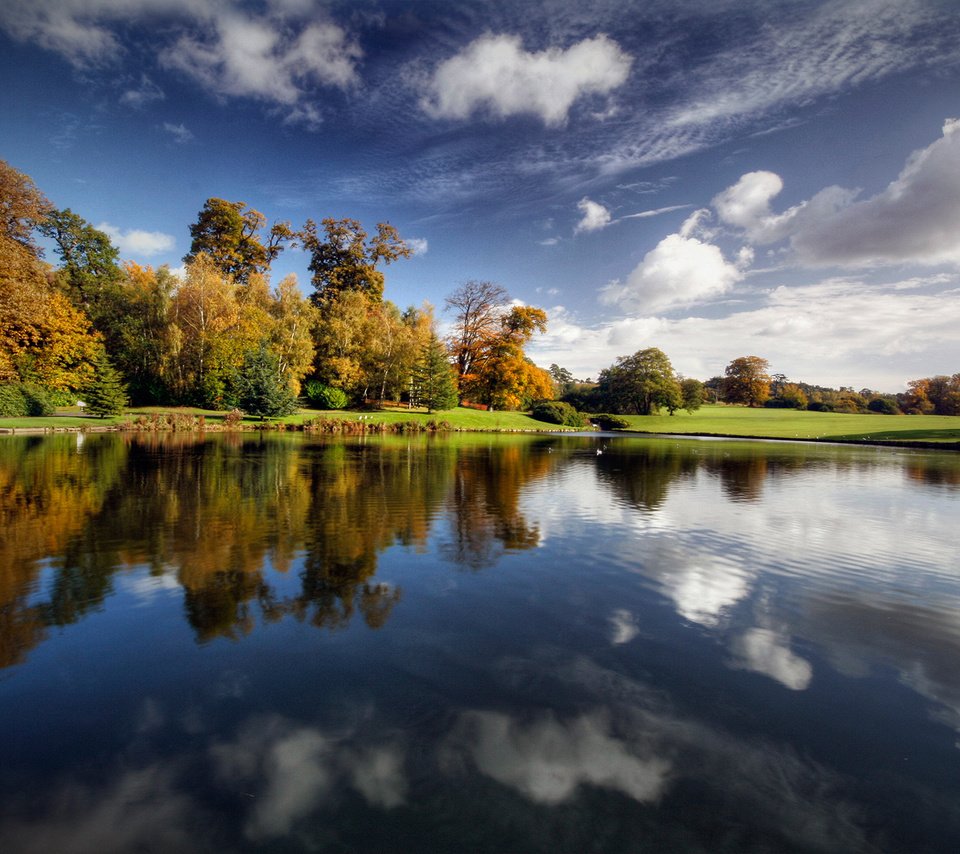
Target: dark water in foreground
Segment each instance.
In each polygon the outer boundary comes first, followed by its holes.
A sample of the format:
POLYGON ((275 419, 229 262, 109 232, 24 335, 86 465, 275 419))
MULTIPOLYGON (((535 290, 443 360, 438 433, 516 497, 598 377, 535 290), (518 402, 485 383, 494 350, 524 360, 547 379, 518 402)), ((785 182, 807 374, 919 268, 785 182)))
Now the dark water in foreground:
POLYGON ((297 437, 12 437, 0 445, 0 852, 278 851, 379 852, 955 852, 960 846, 960 456, 881 449, 670 440, 502 437, 324 442, 297 437))

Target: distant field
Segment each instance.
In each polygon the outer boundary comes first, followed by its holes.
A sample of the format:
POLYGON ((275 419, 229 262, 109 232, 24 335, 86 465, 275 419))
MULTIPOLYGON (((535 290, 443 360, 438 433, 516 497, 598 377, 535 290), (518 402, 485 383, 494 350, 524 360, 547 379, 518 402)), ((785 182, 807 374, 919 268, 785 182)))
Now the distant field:
POLYGON ((892 416, 873 414, 845 414, 719 405, 710 405, 693 413, 679 412, 673 416, 625 416, 632 430, 643 432, 718 435, 764 438, 797 439, 814 439, 838 441, 887 441, 960 442, 960 416, 892 416))
MULTIPOLYGON (((693 413, 679 412, 673 416, 626 416, 631 432, 720 435, 740 437, 835 441, 960 443, 960 417, 859 415, 712 405, 693 413)), ((371 411, 320 411, 304 409, 294 415, 267 421, 296 425, 310 419, 321 418, 391 424, 408 421, 427 422, 446 422, 454 429, 481 431, 534 431, 567 429, 537 421, 524 413, 510 412, 485 412, 462 408, 436 413, 397 408, 371 411)), ((209 425, 221 422, 225 413, 194 408, 158 407, 133 408, 123 417, 101 419, 80 414, 77 410, 59 412, 56 416, 44 418, 0 418, 0 429, 31 429, 54 428, 95 429, 134 420, 137 416, 164 413, 203 415, 209 425)), ((256 423, 260 419, 246 418, 246 424, 256 423)))

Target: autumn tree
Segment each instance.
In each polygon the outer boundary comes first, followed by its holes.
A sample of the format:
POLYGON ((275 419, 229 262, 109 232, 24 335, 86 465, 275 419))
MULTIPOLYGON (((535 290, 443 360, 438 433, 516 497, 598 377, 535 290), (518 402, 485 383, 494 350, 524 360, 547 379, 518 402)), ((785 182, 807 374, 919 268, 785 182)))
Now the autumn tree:
POLYGON ((751 407, 761 406, 770 396, 771 377, 768 372, 770 364, 767 360, 757 356, 738 357, 726 366, 723 386, 726 402, 744 404, 751 407))
POLYGON ((630 356, 619 357, 614 365, 601 372, 598 383, 598 394, 607 410, 614 413, 632 413, 640 415, 655 414, 661 407, 676 410, 684 404, 681 386, 668 357, 659 348, 646 348, 630 356))
POLYGON ((377 267, 381 264, 389 264, 398 259, 410 257, 413 251, 400 237, 396 229, 387 223, 378 223, 376 234, 370 238, 358 220, 326 218, 321 221, 320 230, 312 219, 308 219, 302 229, 296 236, 303 248, 310 256, 309 268, 314 292, 310 298, 319 307, 345 291, 361 292, 376 301, 383 299, 384 275, 377 267))
POLYGON ((951 376, 941 375, 912 380, 908 384, 908 391, 903 397, 904 410, 911 413, 946 415, 960 415, 960 373, 951 376))
POLYGON ((501 318, 510 300, 509 294, 504 288, 491 282, 481 281, 467 281, 445 300, 446 308, 455 311, 454 331, 449 340, 450 349, 455 361, 460 382, 469 382, 488 352, 489 341, 499 332, 501 318))
POLYGON ((240 284, 246 282, 252 274, 264 274, 287 243, 293 242, 294 234, 287 222, 276 222, 266 234, 262 233, 266 220, 263 214, 247 206, 245 202, 233 202, 218 198, 208 198, 201 209, 196 222, 190 226, 191 242, 190 250, 183 260, 189 264, 202 254, 207 256, 222 273, 240 284))
POLYGON ((279 372, 286 377, 293 394, 299 394, 303 379, 312 369, 315 350, 313 331, 319 319, 317 310, 300 292, 296 277, 292 274, 283 278, 275 289, 268 309, 273 321, 269 339, 271 349, 277 357, 279 372))

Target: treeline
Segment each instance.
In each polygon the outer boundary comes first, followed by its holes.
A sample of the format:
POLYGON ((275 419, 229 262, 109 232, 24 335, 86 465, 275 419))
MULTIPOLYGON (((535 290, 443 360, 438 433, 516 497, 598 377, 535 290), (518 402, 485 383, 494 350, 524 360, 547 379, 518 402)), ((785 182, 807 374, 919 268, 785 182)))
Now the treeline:
POLYGON ((367 401, 401 400, 432 410, 452 408, 460 398, 495 408, 519 408, 553 394, 549 375, 526 359, 524 345, 547 325, 543 310, 513 305, 505 290, 489 283, 468 282, 446 300, 455 313, 455 334, 447 341, 439 339, 431 305, 402 309, 384 298, 384 266, 414 254, 392 226, 381 222, 371 236, 357 220, 326 218, 295 229, 286 221, 267 226, 265 217, 242 202, 208 198, 190 228, 191 244, 182 275, 122 260, 107 236, 69 209, 57 210, 24 174, 0 162, 0 414, 45 414, 84 395, 91 411, 108 415, 128 404, 178 404, 275 416, 294 411, 299 395, 326 409, 367 401), (289 247, 301 247, 309 256, 311 296, 304 298, 294 275, 271 285, 270 264, 289 247), (61 263, 56 268, 45 262, 36 237, 49 239, 61 263))
POLYGON ((960 373, 949 376, 942 375, 909 381, 907 392, 892 394, 864 388, 858 391, 850 387, 835 389, 791 380, 781 373, 771 373, 768 360, 757 356, 736 357, 726 366, 724 375, 713 377, 704 382, 683 377, 675 372, 667 356, 656 348, 647 348, 627 357, 620 357, 615 364, 601 372, 597 382, 577 380, 565 369, 553 364, 549 370, 563 401, 580 412, 647 415, 664 410, 671 414, 680 409, 694 411, 704 403, 726 403, 756 407, 785 408, 825 412, 855 413, 960 415, 960 373))

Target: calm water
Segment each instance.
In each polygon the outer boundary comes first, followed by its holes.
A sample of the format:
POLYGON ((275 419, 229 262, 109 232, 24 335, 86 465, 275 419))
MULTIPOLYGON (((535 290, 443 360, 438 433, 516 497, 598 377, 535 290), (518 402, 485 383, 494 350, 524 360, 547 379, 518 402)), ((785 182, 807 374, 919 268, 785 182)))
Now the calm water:
POLYGON ((10 437, 0 441, 0 846, 3 852, 265 851, 395 852, 957 852, 960 848, 960 459, 952 454, 775 444, 582 437, 503 437, 325 442, 294 436, 173 436, 10 437))

